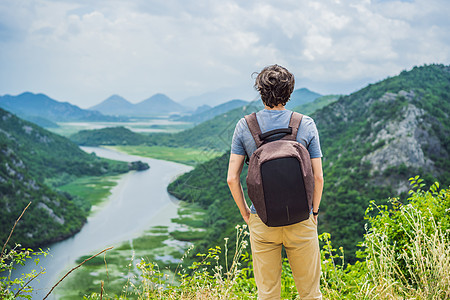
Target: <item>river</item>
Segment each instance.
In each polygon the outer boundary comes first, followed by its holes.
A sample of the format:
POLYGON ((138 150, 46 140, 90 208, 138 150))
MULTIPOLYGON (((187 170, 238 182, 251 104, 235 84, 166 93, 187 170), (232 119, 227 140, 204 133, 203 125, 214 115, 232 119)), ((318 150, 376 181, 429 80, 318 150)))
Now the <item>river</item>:
MULTIPOLYGON (((73 266, 77 258, 103 249, 123 241, 136 237, 145 230, 154 225, 169 225, 171 219, 177 216, 178 200, 167 193, 167 186, 175 177, 192 169, 192 167, 176 163, 125 154, 108 149, 93 147, 82 147, 83 150, 90 153, 95 152, 97 156, 120 161, 133 161, 140 160, 149 164, 150 169, 143 171, 133 171, 121 176, 117 185, 111 190, 111 194, 107 201, 99 207, 88 217, 87 222, 77 234, 63 241, 48 246, 50 253, 47 257, 41 259, 39 265, 46 269, 46 274, 42 274, 31 284, 34 288, 31 299, 42 299, 56 282, 73 266)), ((17 272, 24 273, 37 268, 31 260, 23 267, 18 268, 17 272)), ((57 299, 53 294, 48 299, 57 299)))

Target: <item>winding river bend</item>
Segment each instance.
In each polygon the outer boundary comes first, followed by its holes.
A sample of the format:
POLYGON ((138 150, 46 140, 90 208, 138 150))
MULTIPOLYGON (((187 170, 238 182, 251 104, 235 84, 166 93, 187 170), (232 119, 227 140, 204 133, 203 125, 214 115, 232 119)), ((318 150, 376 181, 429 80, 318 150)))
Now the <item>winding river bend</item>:
MULTIPOLYGON (((83 150, 90 153, 95 152, 97 156, 115 160, 132 161, 140 160, 149 164, 151 169, 138 172, 134 171, 123 175, 116 186, 111 191, 111 195, 105 204, 98 208, 88 217, 87 222, 79 233, 68 239, 49 245, 50 253, 46 258, 41 258, 39 265, 46 269, 46 274, 42 274, 38 277, 39 282, 32 281, 33 290, 32 299, 42 299, 57 281, 75 262, 80 256, 98 251, 123 241, 136 237, 145 230, 154 225, 169 225, 170 219, 177 216, 178 200, 167 193, 167 185, 177 176, 192 169, 192 167, 176 163, 125 154, 108 149, 93 147, 82 147, 83 150)), ((23 273, 37 268, 31 260, 26 266, 18 268, 17 272, 23 273)), ((53 294, 48 299, 57 299, 53 294)))

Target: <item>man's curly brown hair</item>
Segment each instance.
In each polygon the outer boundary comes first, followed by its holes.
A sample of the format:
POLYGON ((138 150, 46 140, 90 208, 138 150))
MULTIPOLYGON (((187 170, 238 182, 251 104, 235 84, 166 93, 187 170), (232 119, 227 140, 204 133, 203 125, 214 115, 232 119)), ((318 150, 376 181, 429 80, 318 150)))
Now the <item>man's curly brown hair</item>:
POLYGON ((290 98, 290 96, 294 89, 295 81, 293 74, 289 72, 286 68, 278 65, 272 65, 266 67, 258 74, 256 78, 254 87, 259 91, 262 100, 264 104, 271 108, 280 105, 278 104, 286 105, 290 98))

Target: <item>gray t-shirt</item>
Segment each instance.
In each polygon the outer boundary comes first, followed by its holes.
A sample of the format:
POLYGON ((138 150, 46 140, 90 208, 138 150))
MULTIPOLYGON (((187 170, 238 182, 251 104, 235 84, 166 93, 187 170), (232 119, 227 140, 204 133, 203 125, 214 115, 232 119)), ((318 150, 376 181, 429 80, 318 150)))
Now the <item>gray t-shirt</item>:
MULTIPOLYGON (((322 157, 318 132, 313 119, 308 116, 304 115, 299 128, 296 140, 305 146, 309 152, 311 158, 317 158, 322 157)), ((231 154, 246 155, 246 154, 250 157, 257 148, 249 129, 247 123, 242 117, 236 125, 232 141, 231 150, 231 154)), ((256 113, 258 123, 262 133, 276 129, 283 128, 287 128, 291 117, 292 111, 288 110, 269 110, 265 109, 256 113)))
MULTIPOLYGON (((304 145, 309 152, 311 158, 317 158, 322 157, 318 132, 313 119, 308 116, 304 115, 299 128, 297 136, 297 141, 304 145)), ((247 123, 242 117, 236 125, 232 141, 231 150, 231 154, 245 155, 247 154, 249 158, 257 148, 249 129, 247 123)), ((292 111, 288 110, 269 110, 265 109, 256 113, 258 123, 262 133, 281 128, 287 128, 291 117, 292 111)), ((251 213, 256 215, 256 210, 252 204, 251 209, 251 213)))

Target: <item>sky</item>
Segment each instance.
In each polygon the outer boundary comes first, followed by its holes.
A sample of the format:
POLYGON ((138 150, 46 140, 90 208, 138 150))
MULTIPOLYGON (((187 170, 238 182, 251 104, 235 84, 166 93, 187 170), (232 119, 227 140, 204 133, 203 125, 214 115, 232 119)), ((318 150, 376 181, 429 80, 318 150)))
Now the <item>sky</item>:
POLYGON ((404 1, 376 0, 198 0, 194 1, 178 0, 155 1, 151 0, 0 0, 0 95, 9 94, 15 95, 27 91, 46 94, 59 101, 67 101, 84 108, 93 106, 113 94, 119 94, 134 103, 141 101, 156 93, 163 93, 181 103, 187 98, 207 93, 229 93, 230 97, 252 100, 257 95, 253 87, 254 73, 271 64, 283 65, 295 75, 297 88, 305 87, 321 94, 349 94, 365 86, 419 65, 434 63, 450 64, 450 0, 412 0, 404 1))

